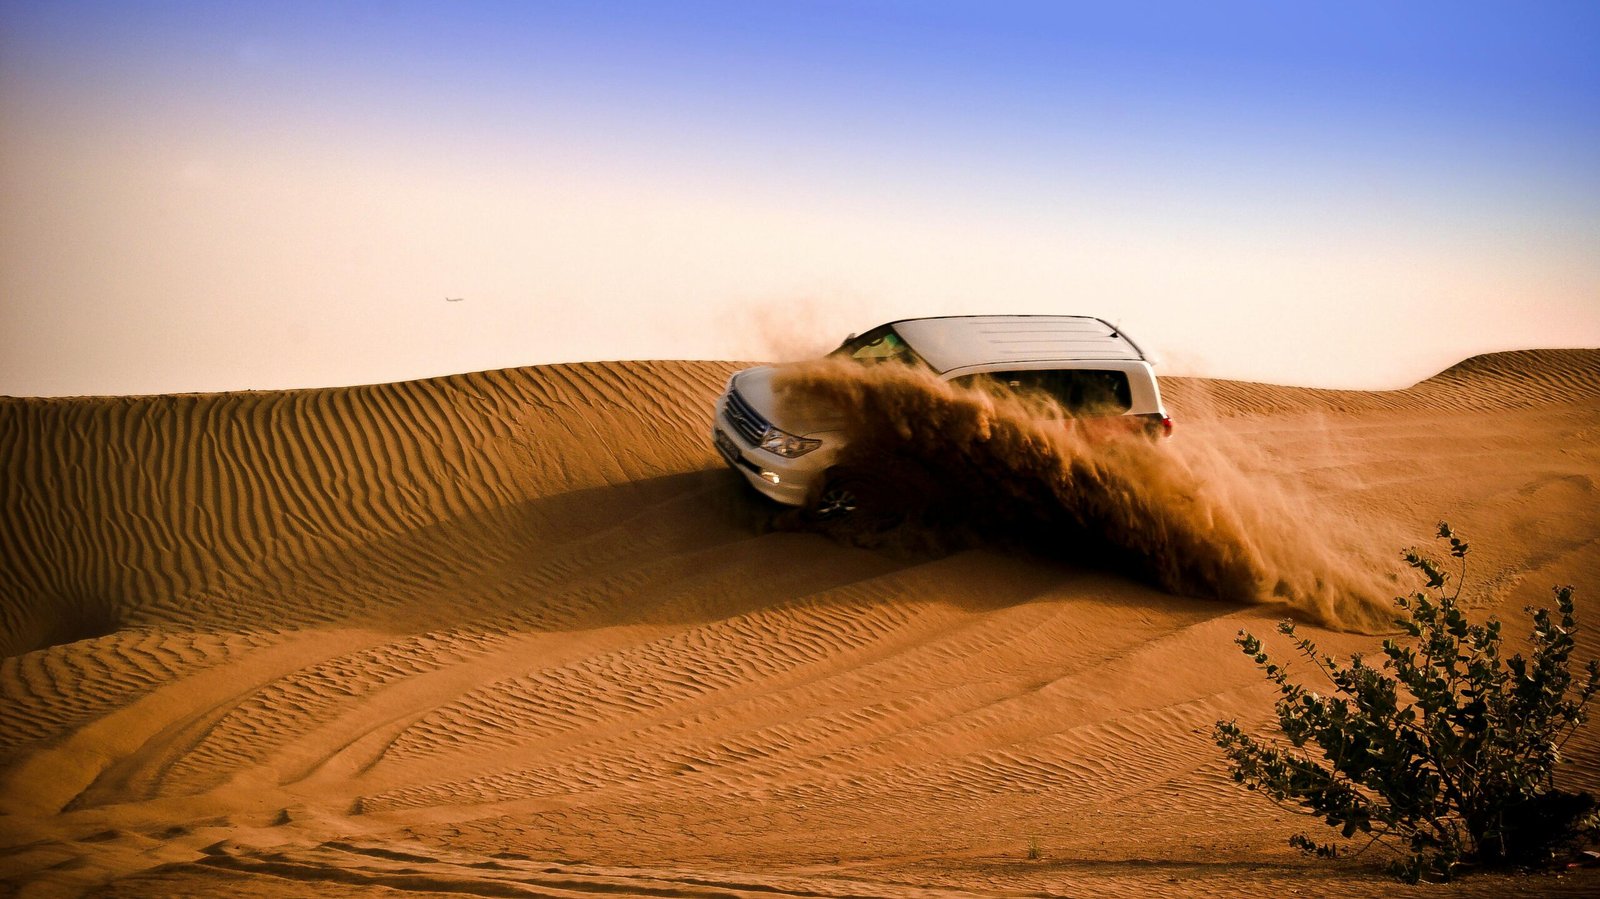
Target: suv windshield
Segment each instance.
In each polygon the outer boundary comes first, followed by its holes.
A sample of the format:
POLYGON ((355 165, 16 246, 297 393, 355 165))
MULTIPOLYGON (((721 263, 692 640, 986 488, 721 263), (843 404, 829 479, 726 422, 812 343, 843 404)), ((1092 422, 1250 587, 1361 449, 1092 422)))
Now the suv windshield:
POLYGON ((845 357, 868 363, 892 361, 916 364, 922 360, 890 325, 884 325, 848 340, 829 355, 837 357, 845 357))

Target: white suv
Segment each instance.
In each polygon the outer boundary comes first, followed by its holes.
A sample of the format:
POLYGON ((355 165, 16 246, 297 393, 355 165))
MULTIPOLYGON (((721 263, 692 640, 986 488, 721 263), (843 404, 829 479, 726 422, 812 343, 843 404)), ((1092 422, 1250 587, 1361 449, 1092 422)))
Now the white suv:
MULTIPOLYGON (((1123 332, 1100 319, 1081 316, 1016 315, 1012 316, 963 316, 909 319, 889 323, 848 339, 830 355, 868 362, 897 361, 928 368, 941 379, 959 383, 985 377, 1015 389, 1047 391, 1071 416, 1118 416, 1158 437, 1170 435, 1172 424, 1163 407, 1153 371, 1140 348, 1123 332)), ((834 462, 845 442, 838 422, 804 420, 802 412, 782 407, 774 391, 772 365, 736 371, 717 405, 712 432, 713 442, 728 464, 761 493, 784 505, 810 507, 823 516, 851 512, 857 503, 847 484, 832 478, 834 462)))

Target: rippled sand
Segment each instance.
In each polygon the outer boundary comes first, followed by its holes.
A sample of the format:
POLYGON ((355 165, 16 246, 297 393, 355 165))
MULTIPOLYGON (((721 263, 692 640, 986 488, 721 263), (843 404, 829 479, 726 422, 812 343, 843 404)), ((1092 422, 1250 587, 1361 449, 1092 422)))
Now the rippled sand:
MULTIPOLYGON (((1242 626, 1264 635, 1290 606, 1173 595, 1138 579, 1078 563, 981 547, 948 554, 854 547, 787 526, 722 467, 706 439, 710 408, 733 364, 641 362, 537 367, 352 389, 126 398, 0 399, 0 890, 32 895, 573 895, 784 896, 1391 894, 1372 856, 1331 865, 1299 859, 1284 840, 1309 823, 1234 787, 1208 734, 1218 717, 1264 722, 1271 694, 1230 640, 1242 626)), ((1600 657, 1600 350, 1514 352, 1474 358, 1406 391, 1353 393, 1174 378, 1164 383, 1180 443, 1226 456, 1243 476, 1356 535, 1388 578, 1400 546, 1426 542, 1442 516, 1475 543, 1472 606, 1513 620, 1557 583, 1578 584, 1584 657, 1600 657)), ((1593 895, 1600 879, 1586 870, 1561 877, 1474 879, 1455 892, 1593 895)), ((1600 741, 1592 724, 1570 746, 1570 785, 1600 787, 1600 741)), ((1374 646, 1372 636, 1312 630, 1335 652, 1374 646)))

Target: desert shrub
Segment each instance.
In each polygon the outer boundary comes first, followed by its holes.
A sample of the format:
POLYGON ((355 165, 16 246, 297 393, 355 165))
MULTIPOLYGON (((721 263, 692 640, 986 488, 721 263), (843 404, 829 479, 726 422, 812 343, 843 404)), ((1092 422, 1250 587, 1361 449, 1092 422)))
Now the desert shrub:
MULTIPOLYGON (((1256 637, 1242 630, 1235 641, 1280 690, 1275 709, 1281 736, 1253 738, 1232 721, 1217 721, 1213 737, 1229 759, 1234 780, 1284 806, 1322 818, 1345 838, 1367 837, 1357 852, 1381 845, 1395 854, 1390 871, 1404 880, 1449 879, 1468 866, 1538 866, 1597 837, 1596 803, 1589 794, 1557 790, 1553 780, 1566 742, 1586 719, 1586 707, 1600 686, 1600 665, 1590 660, 1586 678, 1575 679, 1569 669, 1576 629, 1572 587, 1555 588, 1556 610, 1528 609, 1533 622, 1526 653, 1502 658, 1500 621, 1472 624, 1458 604, 1470 546, 1442 522, 1437 533, 1461 568, 1453 593, 1446 587, 1451 578, 1438 561, 1411 549, 1403 557, 1425 580, 1424 590, 1396 600, 1403 637, 1383 641, 1381 666, 1375 667, 1357 653, 1345 665, 1322 653, 1287 621, 1278 627, 1332 690, 1324 694, 1293 681, 1287 668, 1273 662, 1256 637)), ((1289 843, 1309 854, 1331 858, 1341 849, 1298 833, 1289 843)))

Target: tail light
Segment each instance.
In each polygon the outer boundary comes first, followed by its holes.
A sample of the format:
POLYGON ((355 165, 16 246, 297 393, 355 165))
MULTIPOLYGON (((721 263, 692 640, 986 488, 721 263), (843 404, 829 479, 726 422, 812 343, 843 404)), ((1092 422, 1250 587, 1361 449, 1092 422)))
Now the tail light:
POLYGON ((1164 413, 1145 413, 1140 416, 1146 433, 1152 439, 1171 437, 1173 430, 1173 423, 1171 418, 1164 413))

